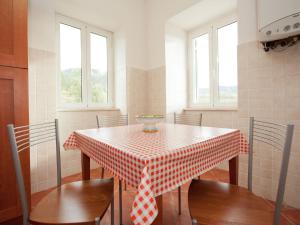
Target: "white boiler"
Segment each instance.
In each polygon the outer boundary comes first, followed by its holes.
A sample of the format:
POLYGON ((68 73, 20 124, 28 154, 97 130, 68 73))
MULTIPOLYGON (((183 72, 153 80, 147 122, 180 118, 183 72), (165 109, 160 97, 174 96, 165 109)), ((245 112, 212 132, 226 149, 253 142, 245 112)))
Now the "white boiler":
POLYGON ((281 45, 288 44, 292 42, 297 42, 300 34, 300 0, 257 0, 258 34, 259 40, 263 43, 271 42, 284 39, 291 38, 285 42, 280 42, 281 45))

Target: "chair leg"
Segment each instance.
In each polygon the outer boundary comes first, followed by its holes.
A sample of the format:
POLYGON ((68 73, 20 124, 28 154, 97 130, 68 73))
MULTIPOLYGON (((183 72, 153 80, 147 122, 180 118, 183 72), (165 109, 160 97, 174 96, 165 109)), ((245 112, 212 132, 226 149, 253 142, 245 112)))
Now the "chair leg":
POLYGON ((198 221, 196 219, 192 219, 192 225, 198 225, 198 221))
POLYGON ((201 180, 200 174, 198 177, 198 180, 201 180))
POLYGON ((100 218, 101 217, 96 217, 95 220, 95 225, 100 225, 100 221, 101 223, 100 218))
POLYGON ((105 178, 104 177, 104 169, 105 168, 101 167, 101 179, 105 178))
POLYGON ((112 198, 111 207, 111 225, 114 225, 114 197, 112 198))
POLYGON ((178 205, 179 209, 178 210, 178 214, 181 215, 181 188, 179 185, 178 190, 178 205))
POLYGON ((123 181, 119 180, 119 217, 120 225, 122 225, 122 182, 123 181))
POLYGON ((124 191, 128 190, 127 189, 127 183, 125 181, 124 186, 124 191))

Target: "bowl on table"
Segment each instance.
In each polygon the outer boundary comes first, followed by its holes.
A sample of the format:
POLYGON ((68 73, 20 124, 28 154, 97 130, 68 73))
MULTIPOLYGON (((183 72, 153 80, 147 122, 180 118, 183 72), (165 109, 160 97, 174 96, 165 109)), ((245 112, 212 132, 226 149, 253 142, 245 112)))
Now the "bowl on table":
POLYGON ((140 116, 136 116, 136 121, 140 123, 143 123, 144 125, 143 131, 147 133, 153 133, 158 131, 158 129, 157 124, 163 121, 164 117, 165 116, 159 115, 138 115, 140 116))

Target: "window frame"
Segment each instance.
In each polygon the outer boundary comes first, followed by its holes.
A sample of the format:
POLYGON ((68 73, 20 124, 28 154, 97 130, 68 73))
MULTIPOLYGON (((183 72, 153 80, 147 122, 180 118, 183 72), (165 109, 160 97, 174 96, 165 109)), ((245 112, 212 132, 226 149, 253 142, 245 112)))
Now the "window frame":
POLYGON ((218 90, 219 84, 218 78, 219 74, 218 53, 218 29, 231 24, 237 22, 237 15, 233 14, 222 17, 200 26, 188 32, 188 64, 189 70, 188 77, 189 101, 188 99, 189 107, 193 108, 197 108, 205 110, 219 110, 217 109, 226 110, 233 110, 237 109, 238 105, 238 96, 237 101, 233 104, 226 104, 220 103, 218 90), (210 104, 204 104, 200 102, 195 102, 194 99, 195 90, 194 77, 194 63, 194 56, 193 39, 207 33, 208 33, 209 37, 209 62, 210 99, 210 104))
POLYGON ((189 33, 189 57, 190 77, 190 95, 190 105, 194 107, 197 106, 197 107, 206 108, 212 108, 211 104, 213 100, 213 91, 211 85, 213 82, 213 78, 211 75, 213 69, 212 60, 213 55, 211 54, 212 52, 211 28, 212 27, 206 25, 199 28, 189 33), (208 38, 209 44, 208 49, 209 47, 209 84, 210 102, 209 104, 195 103, 194 102, 195 91, 195 86, 194 65, 194 61, 195 57, 194 56, 193 39, 194 39, 201 36, 207 34, 208 34, 208 38))
POLYGON ((57 77, 57 105, 58 110, 84 110, 109 109, 114 107, 113 94, 114 90, 113 61, 113 33, 102 29, 97 27, 63 15, 56 14, 56 38, 57 60, 57 77), (82 81, 82 103, 63 103, 61 100, 61 96, 60 55, 60 24, 64 24, 81 30, 81 59, 82 81), (107 94, 108 96, 106 104, 98 104, 92 102, 91 87, 90 79, 91 75, 91 65, 90 36, 90 32, 100 36, 107 38, 107 90, 107 94))

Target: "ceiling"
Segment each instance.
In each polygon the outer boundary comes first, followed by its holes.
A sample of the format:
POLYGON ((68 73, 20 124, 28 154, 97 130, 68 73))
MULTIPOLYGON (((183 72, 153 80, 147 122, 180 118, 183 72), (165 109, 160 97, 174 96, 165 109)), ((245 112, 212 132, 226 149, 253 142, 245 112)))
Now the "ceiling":
POLYGON ((237 0, 203 0, 198 3, 176 15, 169 20, 167 21, 178 26, 183 29, 188 30, 192 29, 198 26, 223 15, 235 11, 237 6, 237 0))

